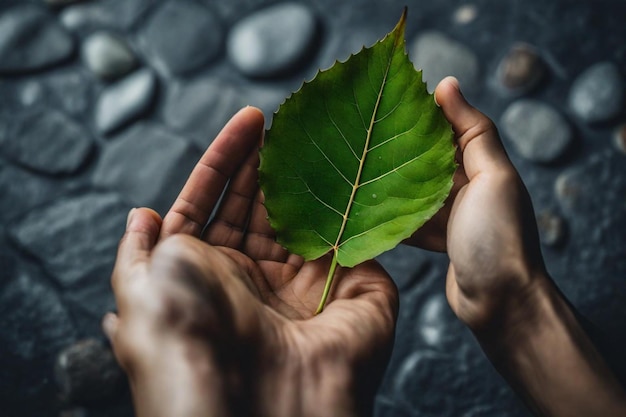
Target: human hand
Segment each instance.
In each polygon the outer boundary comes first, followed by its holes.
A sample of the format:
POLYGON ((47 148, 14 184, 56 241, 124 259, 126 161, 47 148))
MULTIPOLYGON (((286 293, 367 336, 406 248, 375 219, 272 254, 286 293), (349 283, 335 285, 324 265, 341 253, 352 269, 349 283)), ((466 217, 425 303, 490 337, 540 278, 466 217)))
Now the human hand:
POLYGON ((553 283, 546 270, 540 250, 536 223, 530 197, 519 176, 506 154, 493 123, 464 99, 454 78, 445 78, 435 90, 436 99, 453 128, 459 148, 459 167, 455 176, 455 186, 445 207, 433 220, 430 225, 419 232, 408 242, 425 246, 445 242, 450 261, 446 285, 447 298, 453 311, 473 332, 490 359, 536 415, 555 416, 626 416, 626 398, 624 392, 583 330, 570 305, 553 283), (446 238, 442 237, 445 224, 446 238))
POLYGON ((495 320, 501 320, 503 314, 513 314, 519 303, 526 303, 525 296, 530 294, 545 281, 545 270, 539 247, 536 223, 530 198, 520 178, 505 152, 495 126, 490 119, 467 103, 461 93, 456 79, 449 77, 440 82, 435 92, 436 99, 453 128, 458 146, 457 159, 459 166, 454 178, 455 185, 443 209, 406 243, 437 250, 446 250, 450 258, 446 289, 449 302, 456 315, 471 328, 475 330, 492 325, 495 320))
POLYGON ((247 108, 238 113, 226 126, 199 162, 172 208, 163 221, 152 211, 140 208, 132 212, 126 234, 121 243, 112 280, 118 304, 118 315, 108 315, 104 323, 118 359, 129 375, 138 415, 230 415, 313 416, 319 415, 352 416, 368 413, 391 350, 398 304, 397 290, 389 277, 376 262, 370 261, 351 269, 339 269, 331 296, 323 313, 313 316, 323 288, 330 261, 328 256, 309 263, 289 253, 275 242, 257 186, 258 147, 263 133, 263 117, 257 109, 247 108), (208 221, 215 208, 214 218, 208 221))

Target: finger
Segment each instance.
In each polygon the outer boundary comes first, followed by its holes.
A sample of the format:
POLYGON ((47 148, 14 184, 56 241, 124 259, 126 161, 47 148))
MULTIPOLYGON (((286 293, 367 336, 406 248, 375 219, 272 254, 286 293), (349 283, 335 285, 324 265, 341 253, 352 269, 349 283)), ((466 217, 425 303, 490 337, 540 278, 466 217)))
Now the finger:
POLYGON ((259 146, 263 135, 264 121, 263 114, 259 109, 252 107, 246 107, 235 114, 222 130, 194 168, 187 182, 165 218, 161 232, 162 238, 175 233, 185 233, 199 238, 228 181, 244 162, 253 149, 259 146))
POLYGON ((119 324, 119 320, 118 316, 114 313, 108 311, 103 317, 101 324, 102 330, 109 341, 114 347, 118 331, 119 324))
POLYGON ((286 262, 291 257, 288 251, 275 241, 276 237, 275 232, 269 223, 267 211, 264 205, 264 198, 263 193, 259 190, 252 206, 248 228, 245 239, 244 246, 244 252, 255 261, 267 261, 286 262))
POLYGON ((230 183, 216 215, 205 232, 205 240, 212 245, 217 246, 222 246, 239 249, 242 244, 246 227, 250 216, 251 207, 254 201, 258 188, 258 170, 259 161, 258 150, 253 150, 230 183))
POLYGON ((127 221, 126 231, 120 242, 118 249, 117 257, 112 278, 113 289, 117 294, 123 281, 129 277, 134 269, 140 264, 145 263, 149 258, 151 252, 155 245, 158 238, 161 225, 161 217, 154 211, 147 208, 139 208, 130 210, 127 221))
POLYGON ((447 77, 439 83, 435 91, 435 97, 437 102, 441 107, 445 116, 451 124, 460 148, 463 153, 463 165, 467 175, 470 180, 481 171, 490 170, 498 170, 502 168, 510 168, 511 164, 501 143, 495 126, 489 118, 468 103, 461 93, 457 79, 453 77, 447 77))

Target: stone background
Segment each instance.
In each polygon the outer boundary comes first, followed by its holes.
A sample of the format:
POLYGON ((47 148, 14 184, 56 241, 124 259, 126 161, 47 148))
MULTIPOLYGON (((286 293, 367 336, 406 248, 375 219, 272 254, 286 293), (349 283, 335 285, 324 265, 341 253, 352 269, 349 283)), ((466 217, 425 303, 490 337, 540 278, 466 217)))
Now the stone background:
MULTIPOLYGON (((0 0, 0 416, 131 416, 127 392, 98 327, 101 314, 114 307, 108 280, 128 209, 140 204, 165 212, 195 161, 226 120, 239 108, 248 103, 262 108, 268 119, 283 99, 318 71, 376 41, 394 26, 404 5, 408 3, 407 48, 431 89, 444 74, 457 75, 468 98, 498 123, 511 157, 523 176, 535 204, 547 265, 558 285, 585 318, 617 374, 624 376, 621 359, 626 337, 626 114, 624 102, 626 63, 626 2, 617 0, 400 1, 376 0, 278 2, 262 0, 0 0)), ((376 416, 528 416, 528 412, 489 364, 469 332, 452 316, 443 293, 446 257, 401 246, 380 258, 401 288, 402 303, 394 355, 376 401, 376 416)))

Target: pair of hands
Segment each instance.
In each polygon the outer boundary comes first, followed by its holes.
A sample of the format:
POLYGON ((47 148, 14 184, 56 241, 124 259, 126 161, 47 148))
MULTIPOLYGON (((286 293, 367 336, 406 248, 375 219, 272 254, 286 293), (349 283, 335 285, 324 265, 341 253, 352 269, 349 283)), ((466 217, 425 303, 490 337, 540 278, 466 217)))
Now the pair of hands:
MULTIPOLYGON (((323 314, 313 315, 323 289, 330 261, 329 256, 308 263, 276 244, 257 185, 258 148, 262 140, 264 121, 260 110, 246 107, 233 117, 200 160, 165 219, 146 208, 131 210, 126 231, 120 245, 112 281, 119 313, 106 315, 103 324, 118 360, 129 376, 138 416, 268 415, 275 416, 355 416, 370 413, 376 390, 391 351, 398 306, 398 291, 387 273, 374 260, 338 272, 332 293, 323 314)), ((496 332, 521 319, 525 307, 546 281, 529 196, 505 153, 493 123, 465 101, 454 78, 447 78, 436 89, 436 99, 456 133, 459 149, 455 186, 443 210, 406 243, 433 250, 447 251, 451 261, 446 283, 448 300, 456 315, 478 334, 496 332)))

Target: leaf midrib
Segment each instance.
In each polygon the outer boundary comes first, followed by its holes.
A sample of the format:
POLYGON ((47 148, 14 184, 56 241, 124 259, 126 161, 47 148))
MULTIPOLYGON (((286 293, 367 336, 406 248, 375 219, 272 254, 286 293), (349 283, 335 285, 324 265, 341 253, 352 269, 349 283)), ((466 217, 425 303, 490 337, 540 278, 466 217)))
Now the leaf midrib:
POLYGON ((333 247, 334 257, 336 258, 347 223, 349 214, 355 200, 356 193, 361 185, 360 181, 362 174, 365 161, 370 150, 369 146, 374 127, 377 122, 376 118, 380 105, 384 88, 386 85, 389 72, 397 47, 397 40, 394 40, 394 44, 391 50, 390 57, 388 61, 375 104, 367 131, 367 135, 363 150, 362 156, 359 162, 359 166, 352 190, 345 212, 342 218, 342 223, 334 246, 333 247))

